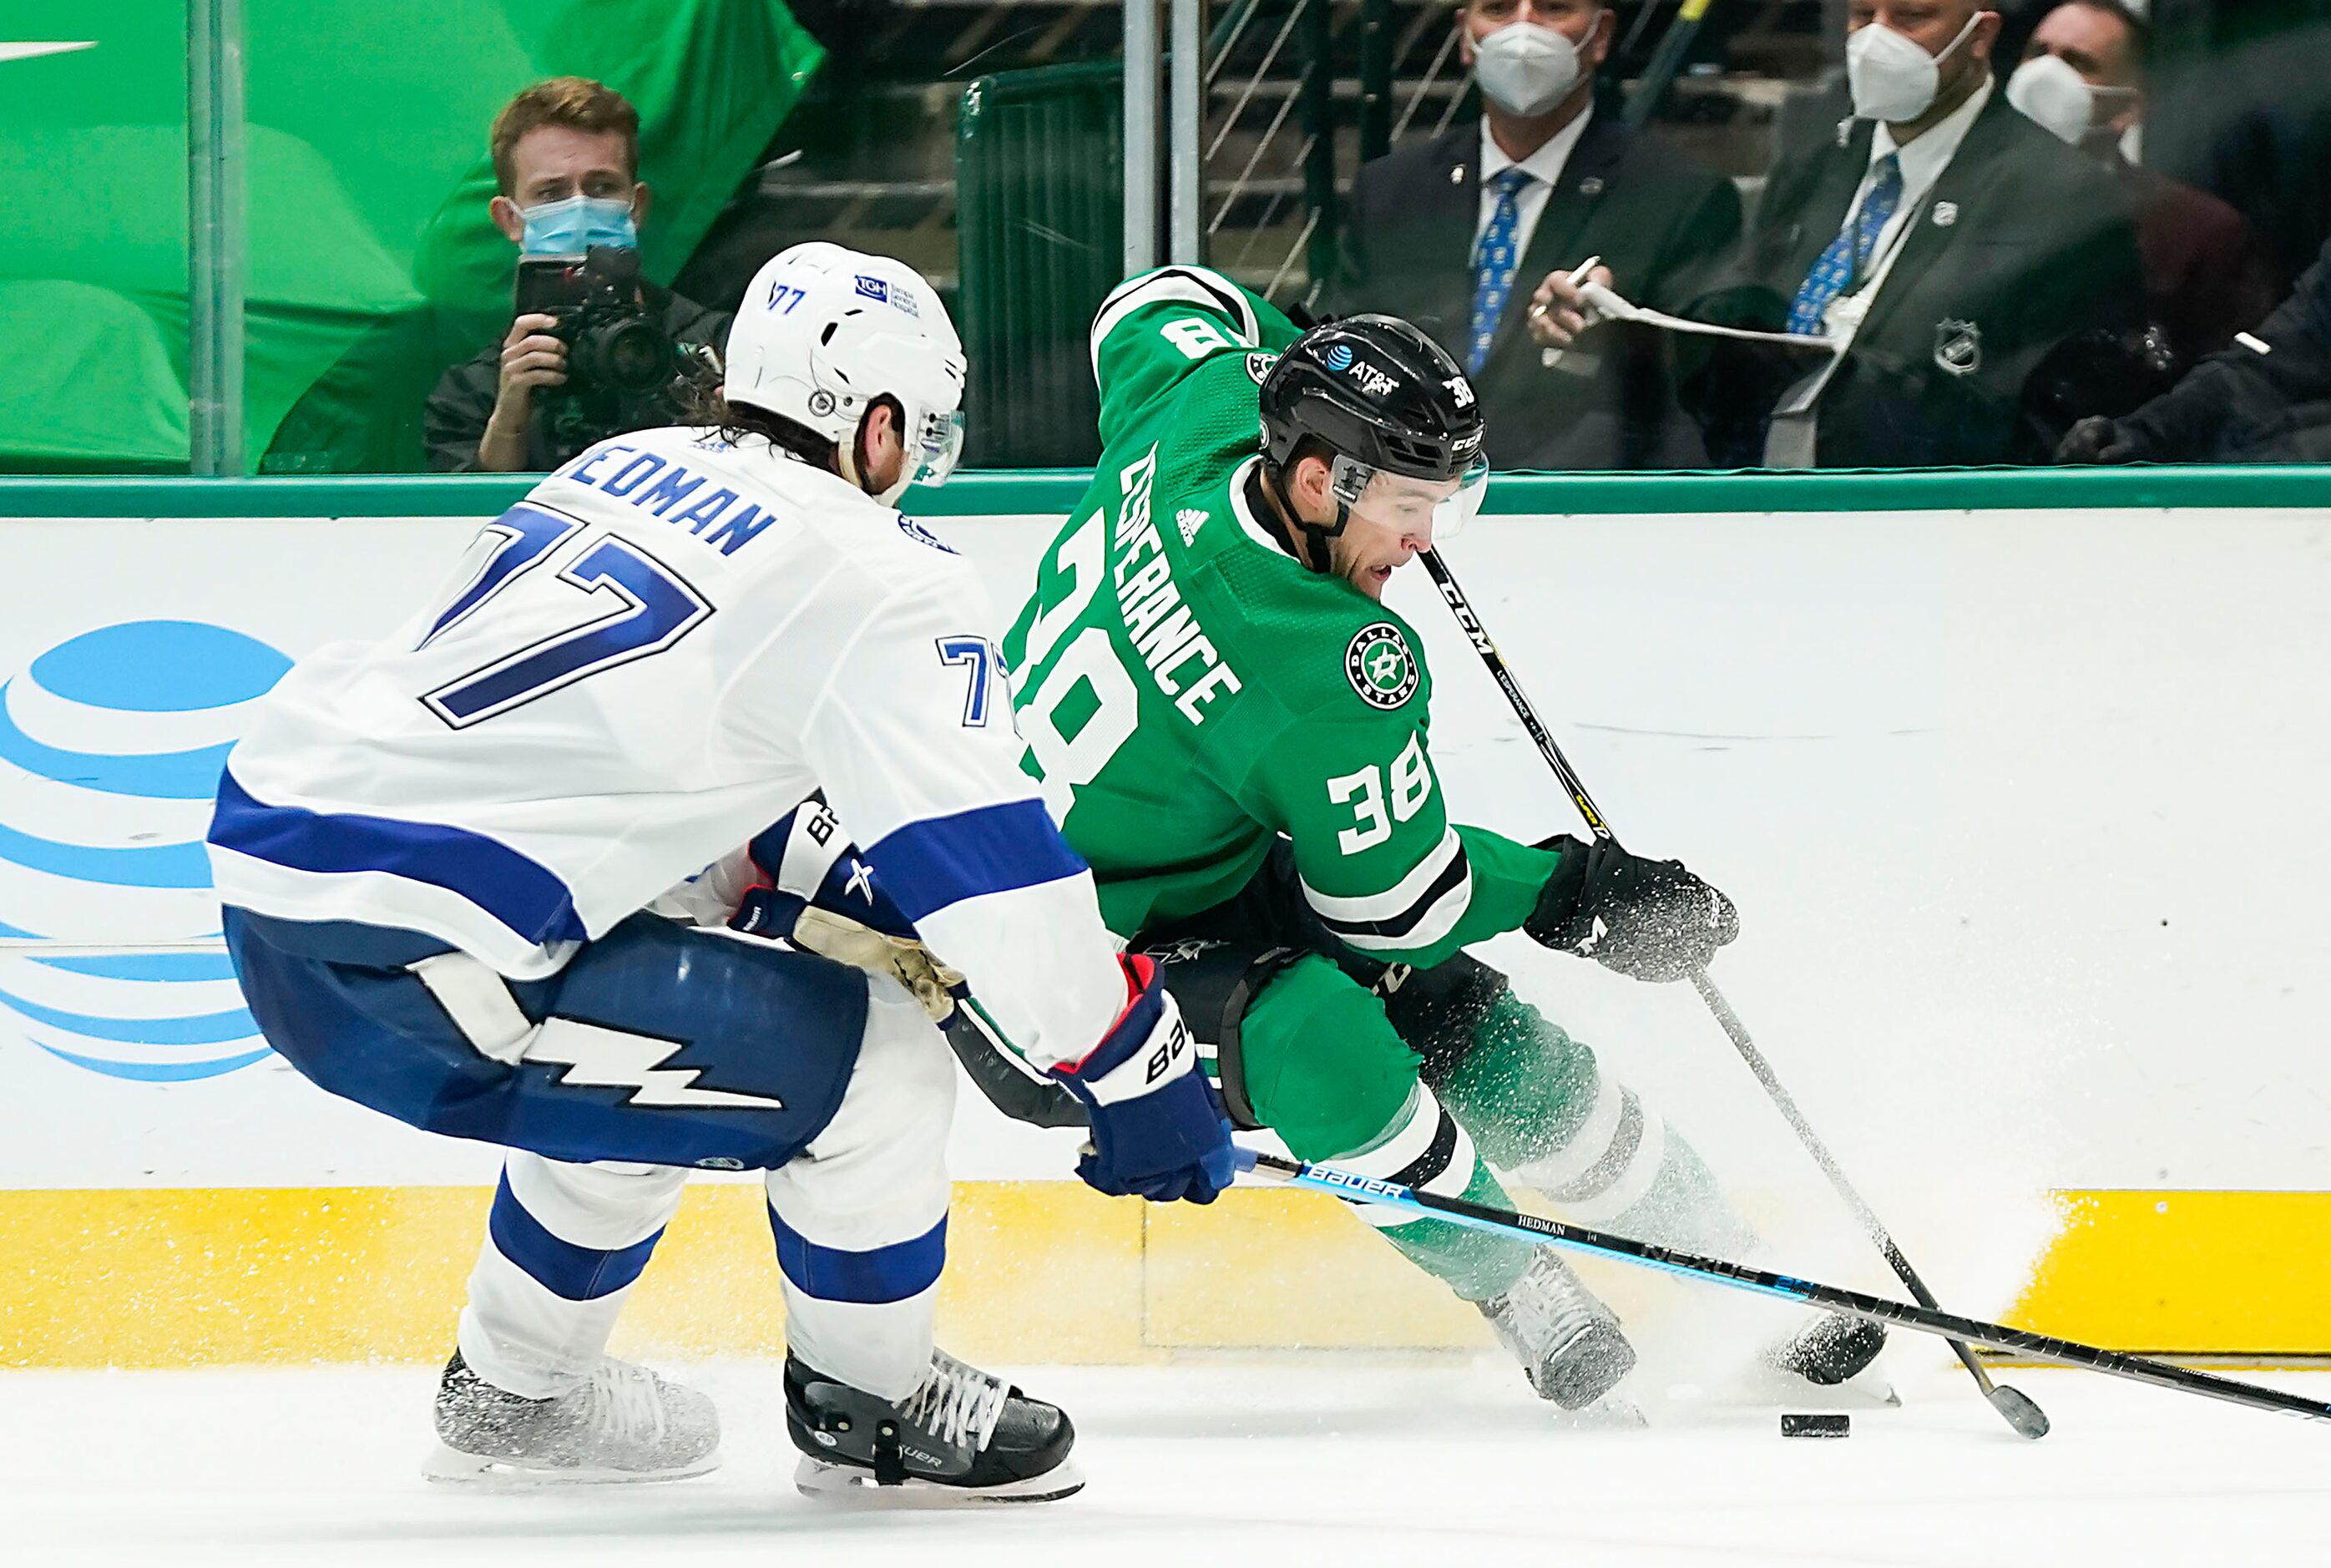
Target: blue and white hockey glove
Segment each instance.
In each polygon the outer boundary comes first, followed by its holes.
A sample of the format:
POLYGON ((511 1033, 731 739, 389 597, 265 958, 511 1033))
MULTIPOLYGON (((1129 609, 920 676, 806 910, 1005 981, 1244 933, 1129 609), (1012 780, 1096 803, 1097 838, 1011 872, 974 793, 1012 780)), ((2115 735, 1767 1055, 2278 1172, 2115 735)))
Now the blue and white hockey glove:
POLYGON ((1122 957, 1131 997, 1127 1011, 1083 1062, 1050 1069, 1086 1107, 1092 1142, 1077 1166, 1078 1174, 1097 1191, 1112 1195, 1137 1195, 1151 1201, 1208 1203, 1232 1183, 1235 1168, 1230 1126, 1197 1064, 1194 1043, 1173 997, 1163 988, 1155 962, 1142 955, 1122 957))
POLYGON ((820 955, 873 973, 891 975, 910 991, 935 1022, 944 1022, 954 1010, 964 977, 931 957, 916 930, 876 881, 873 870, 823 803, 812 799, 751 841, 747 851, 760 879, 744 892, 728 924, 751 935, 780 938, 820 955))

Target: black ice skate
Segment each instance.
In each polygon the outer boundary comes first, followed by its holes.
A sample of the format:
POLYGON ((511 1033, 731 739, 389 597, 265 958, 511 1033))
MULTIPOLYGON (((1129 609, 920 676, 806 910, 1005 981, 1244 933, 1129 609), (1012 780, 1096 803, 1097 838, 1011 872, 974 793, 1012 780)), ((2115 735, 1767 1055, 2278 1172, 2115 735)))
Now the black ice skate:
POLYGON ((1820 1388, 1842 1384, 1870 1365, 1886 1344, 1886 1333, 1881 1325, 1832 1313, 1813 1322, 1772 1353, 1775 1366, 1820 1388))
POLYGON ((1622 1332, 1616 1316, 1584 1287, 1573 1271, 1549 1252, 1540 1251, 1525 1275, 1505 1294, 1477 1304, 1502 1345, 1518 1358, 1535 1392, 1570 1411, 1584 1409, 1610 1392, 1635 1364, 1635 1354, 1622 1332))
POLYGON ((554 1398, 534 1401, 507 1392, 480 1378, 457 1351, 443 1372, 435 1402, 435 1428, 442 1441, 426 1471, 434 1480, 508 1486, 661 1481, 703 1474, 718 1466, 718 1421, 713 1405, 703 1394, 665 1381, 643 1367, 605 1357, 578 1389, 554 1398))
POLYGON ((804 1458, 796 1472, 796 1487, 812 1497, 863 1489, 948 1490, 968 1499, 1020 1502, 1053 1500, 1080 1490, 1085 1479, 1069 1457, 1075 1432, 1065 1412, 937 1350, 928 1375, 916 1392, 897 1404, 827 1377, 789 1354, 785 1371, 787 1429, 804 1458))

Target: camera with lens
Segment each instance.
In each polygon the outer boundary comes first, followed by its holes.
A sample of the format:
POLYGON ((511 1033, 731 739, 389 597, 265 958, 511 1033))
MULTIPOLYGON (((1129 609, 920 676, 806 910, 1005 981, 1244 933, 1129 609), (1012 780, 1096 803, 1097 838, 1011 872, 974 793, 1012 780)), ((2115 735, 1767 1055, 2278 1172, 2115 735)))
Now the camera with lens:
POLYGON ((553 334, 567 346, 566 381, 562 386, 542 389, 538 402, 549 440, 561 451, 578 451, 608 435, 667 423, 675 405, 674 383, 686 373, 682 352, 644 304, 638 252, 629 248, 594 246, 583 256, 533 256, 519 260, 515 297, 516 314, 541 313, 554 318, 553 334))

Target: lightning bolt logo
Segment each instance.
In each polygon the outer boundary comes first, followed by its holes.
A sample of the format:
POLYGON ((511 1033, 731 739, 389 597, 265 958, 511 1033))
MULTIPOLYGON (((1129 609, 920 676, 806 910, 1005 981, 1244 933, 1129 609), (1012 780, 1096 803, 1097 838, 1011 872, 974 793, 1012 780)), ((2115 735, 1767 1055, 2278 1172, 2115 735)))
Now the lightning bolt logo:
POLYGON ((682 1048, 680 1043, 557 1017, 547 1020, 525 1054, 525 1060, 564 1067, 555 1081, 566 1086, 630 1089, 626 1104, 652 1108, 702 1107, 783 1110, 777 1098, 693 1087, 701 1069, 664 1067, 661 1064, 682 1048))

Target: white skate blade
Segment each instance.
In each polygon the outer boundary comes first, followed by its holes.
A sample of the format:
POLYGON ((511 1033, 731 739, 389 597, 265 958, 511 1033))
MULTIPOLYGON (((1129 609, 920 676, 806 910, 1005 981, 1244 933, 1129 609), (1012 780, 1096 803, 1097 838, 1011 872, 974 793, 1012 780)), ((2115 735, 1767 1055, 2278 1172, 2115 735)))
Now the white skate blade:
POLYGON ((795 1486, 804 1496, 825 1502, 895 1508, 943 1508, 985 1505, 1046 1502, 1066 1497, 1082 1489, 1086 1479, 1072 1458, 1040 1476, 989 1488, 954 1487, 912 1478, 896 1486, 880 1486, 870 1470, 803 1456, 795 1472, 795 1486))
POLYGON ((718 1449, 685 1465, 650 1470, 627 1470, 601 1467, 559 1467, 529 1465, 523 1461, 472 1455, 453 1449, 440 1441, 423 1467, 424 1477, 433 1482, 488 1489, 513 1491, 566 1486, 647 1484, 685 1479, 717 1469, 722 1459, 718 1449))

